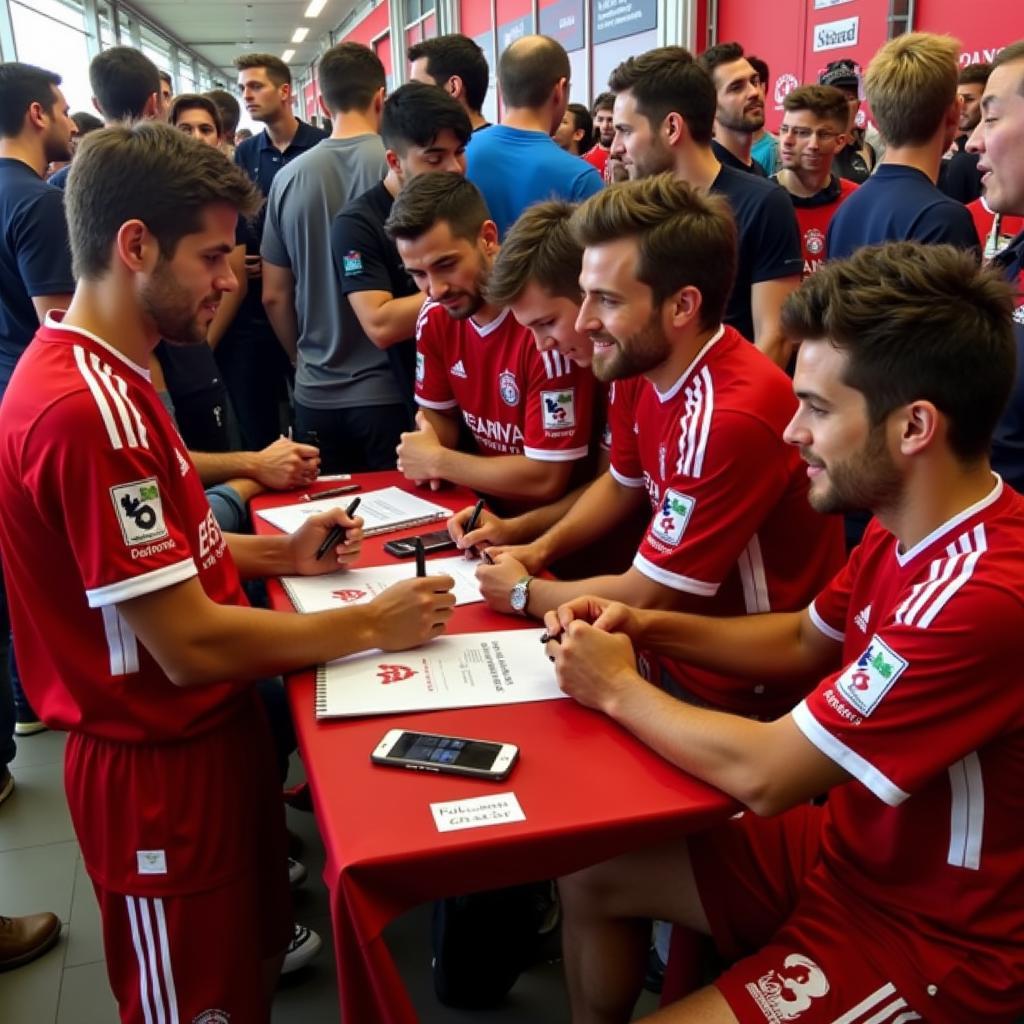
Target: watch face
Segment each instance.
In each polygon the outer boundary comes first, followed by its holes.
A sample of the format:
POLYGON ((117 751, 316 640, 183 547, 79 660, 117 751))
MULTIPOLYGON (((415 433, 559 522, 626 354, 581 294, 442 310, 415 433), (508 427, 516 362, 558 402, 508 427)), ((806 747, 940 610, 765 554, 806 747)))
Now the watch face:
POLYGON ((514 585, 511 591, 510 598, 510 604, 513 610, 520 612, 524 611, 527 603, 527 581, 521 580, 514 585))

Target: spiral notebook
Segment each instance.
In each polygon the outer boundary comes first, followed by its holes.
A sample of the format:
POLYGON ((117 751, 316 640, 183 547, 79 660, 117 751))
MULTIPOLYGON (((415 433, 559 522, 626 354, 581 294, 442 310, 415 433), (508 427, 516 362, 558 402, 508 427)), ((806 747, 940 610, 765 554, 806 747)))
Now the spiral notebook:
POLYGON ((405 491, 398 487, 393 486, 374 491, 336 498, 318 499, 258 511, 257 515, 286 533, 295 533, 310 516, 339 507, 344 507, 357 495, 361 500, 356 514, 364 520, 364 536, 370 536, 445 520, 454 514, 454 510, 405 491))
POLYGON ((540 641, 542 628, 442 636, 415 650, 398 652, 371 651, 318 666, 316 680, 316 714, 318 719, 495 705, 564 698, 552 666, 540 641))

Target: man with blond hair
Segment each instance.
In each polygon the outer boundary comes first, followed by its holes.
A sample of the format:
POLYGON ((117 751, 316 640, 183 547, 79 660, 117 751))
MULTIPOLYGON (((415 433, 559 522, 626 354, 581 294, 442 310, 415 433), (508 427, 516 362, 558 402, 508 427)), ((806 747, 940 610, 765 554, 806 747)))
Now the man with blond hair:
POLYGON ((977 241, 971 217, 962 205, 944 195, 936 186, 941 160, 958 129, 960 108, 957 94, 959 42, 947 36, 912 32, 889 41, 874 55, 865 75, 865 90, 875 119, 887 143, 885 155, 872 177, 837 211, 829 227, 827 243, 831 258, 846 258, 860 247, 890 241, 908 240, 976 249, 977 241))

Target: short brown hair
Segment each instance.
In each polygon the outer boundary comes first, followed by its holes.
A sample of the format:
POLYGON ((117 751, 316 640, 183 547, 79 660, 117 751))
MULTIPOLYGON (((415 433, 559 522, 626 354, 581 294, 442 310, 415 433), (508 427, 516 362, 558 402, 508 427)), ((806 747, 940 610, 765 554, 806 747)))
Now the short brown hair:
POLYGON ((490 217, 485 201, 475 185, 457 172, 429 172, 417 175, 406 184, 397 197, 384 227, 392 239, 414 240, 425 234, 441 221, 447 222, 454 237, 475 241, 483 225, 490 217))
MULTIPOLYGON (((1020 40, 1009 45, 1001 50, 994 59, 991 64, 991 71, 1004 65, 1020 61, 1024 61, 1024 40, 1020 40)), ((1024 95, 1024 77, 1022 77, 1019 87, 1019 92, 1024 95)))
POLYGON ((223 123, 219 109, 216 103, 207 95, 183 93, 173 98, 168 120, 171 125, 176 126, 181 114, 187 110, 198 109, 205 111, 210 115, 219 137, 224 135, 223 123))
POLYGON ((274 86, 279 86, 292 83, 292 77, 291 72, 287 64, 277 56, 267 53, 248 53, 237 57, 234 62, 235 67, 238 71, 261 68, 265 70, 268 78, 274 86))
POLYGON ((576 208, 573 204, 556 199, 529 206, 513 224, 505 238, 491 272, 486 290, 488 301, 497 306, 506 306, 517 300, 529 283, 534 280, 553 295, 580 302, 579 276, 582 262, 582 248, 569 226, 576 208))
POLYGON ((895 38, 884 44, 872 59, 865 74, 865 93, 882 135, 889 144, 897 147, 924 144, 935 134, 948 110, 956 102, 960 43, 951 37, 925 33, 909 33, 895 38))
POLYGON ((570 222, 577 241, 583 246, 597 245, 629 237, 637 239, 638 251, 636 278, 651 288, 655 304, 660 304, 685 285, 696 287, 702 296, 700 328, 710 330, 720 323, 734 283, 737 258, 737 230, 728 202, 720 196, 705 193, 665 173, 641 180, 619 183, 596 194, 579 207, 570 222))
POLYGON ((367 110, 378 92, 386 87, 386 74, 381 60, 369 47, 357 42, 341 42, 322 53, 318 68, 318 81, 326 106, 333 114, 367 110))
POLYGON ((959 71, 958 81, 958 85, 979 85, 984 86, 991 72, 992 66, 986 62, 977 62, 966 65, 959 71))
POLYGON ((828 262, 785 300, 782 311, 782 327, 793 341, 825 339, 849 356, 843 382, 863 393, 872 425, 880 424, 892 411, 915 400, 930 400, 949 420, 949 445, 963 461, 975 461, 988 454, 993 430, 1006 404, 1015 375, 1016 351, 1012 323, 1013 289, 997 271, 980 268, 974 255, 950 246, 899 242, 860 249, 847 260, 828 262))
POLYGON ((614 69, 609 78, 609 88, 616 94, 629 90, 634 98, 637 110, 656 130, 670 113, 678 113, 683 119, 694 142, 703 146, 710 146, 717 103, 715 87, 708 73, 696 63, 688 50, 679 46, 665 46, 628 58, 614 69))
POLYGON ((216 148, 191 139, 184 133, 160 122, 141 122, 131 126, 115 126, 93 132, 80 142, 67 182, 65 202, 75 275, 86 280, 102 277, 110 267, 112 246, 121 226, 129 220, 141 220, 156 239, 163 258, 171 258, 181 237, 200 230, 204 208, 213 203, 226 203, 245 215, 255 214, 263 199, 246 175, 216 148))
POLYGON ((526 36, 515 41, 503 51, 499 60, 498 79, 505 105, 514 108, 536 108, 545 104, 558 81, 563 78, 569 79, 571 71, 568 55, 559 42, 546 36, 526 36))
POLYGON ((844 130, 849 122, 849 108, 845 94, 836 87, 812 84, 800 86, 788 93, 783 100, 784 111, 806 111, 823 120, 836 121, 844 130))

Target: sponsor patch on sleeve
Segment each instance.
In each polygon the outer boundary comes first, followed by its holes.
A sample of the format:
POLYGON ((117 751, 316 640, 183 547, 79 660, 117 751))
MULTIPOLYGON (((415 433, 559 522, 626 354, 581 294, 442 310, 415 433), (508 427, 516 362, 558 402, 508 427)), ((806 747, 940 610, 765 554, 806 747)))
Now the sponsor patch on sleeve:
POLYGON ((111 487, 110 492, 125 544, 129 546, 151 542, 166 537, 168 532, 165 524, 160 493, 156 477, 111 487))
POLYGON ((425 377, 425 364, 424 355, 418 351, 416 354, 416 380, 419 384, 423 382, 425 377))
POLYGON ((363 262, 361 252, 354 250, 350 250, 343 255, 343 268, 345 276, 354 276, 363 273, 363 262))
POLYGON ((693 512, 696 502, 694 498, 670 488, 665 493, 659 503, 650 528, 651 535, 664 544, 674 547, 680 543, 693 512))
POLYGON ((872 713, 908 666, 909 662, 898 654, 875 634, 865 651, 856 661, 849 665, 836 682, 835 687, 851 706, 867 717, 872 713))
POLYGON ((542 413, 542 424, 544 430, 563 430, 575 427, 575 388, 568 388, 555 391, 541 391, 542 413))

